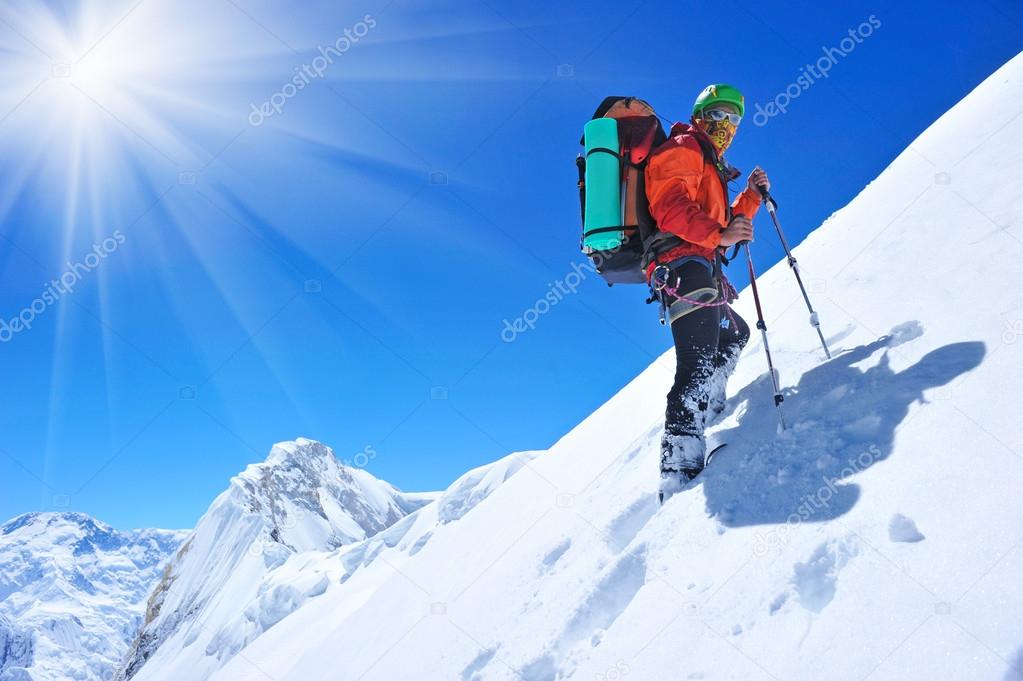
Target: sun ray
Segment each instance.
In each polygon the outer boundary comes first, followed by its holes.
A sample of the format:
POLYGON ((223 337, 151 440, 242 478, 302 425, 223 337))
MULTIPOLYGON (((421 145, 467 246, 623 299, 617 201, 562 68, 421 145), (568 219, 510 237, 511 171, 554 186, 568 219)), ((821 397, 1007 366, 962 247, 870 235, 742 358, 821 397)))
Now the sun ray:
MULTIPOLYGON (((211 307, 222 311, 225 337, 253 338, 249 352, 264 365, 270 382, 301 411, 303 385, 274 354, 278 338, 258 336, 271 307, 239 288, 231 258, 222 257, 224 240, 209 231, 209 224, 248 231, 239 241, 264 254, 269 268, 258 276, 301 288, 303 278, 320 277, 342 292, 344 304, 373 312, 371 327, 408 324, 386 306, 383 293, 365 288, 336 270, 345 253, 322 248, 321 225, 298 219, 280 225, 280 204, 263 200, 256 179, 274 181, 273 172, 309 177, 307 188, 341 215, 350 202, 363 209, 369 202, 352 187, 380 188, 382 196, 396 196, 426 181, 429 169, 394 136, 381 134, 374 122, 330 92, 345 78, 383 77, 379 70, 413 74, 422 66, 367 59, 373 48, 316 81, 304 104, 289 105, 286 114, 257 129, 249 119, 252 106, 278 92, 317 54, 323 27, 301 19, 294 26, 309 39, 288 38, 297 53, 268 34, 257 22, 242 19, 233 4, 182 0, 77 0, 64 4, 10 0, 0 22, 0 158, 5 158, 5 183, 0 192, 0 230, 13 241, 24 241, 42 278, 59 277, 69 262, 77 262, 118 228, 130 239, 115 264, 89 274, 90 293, 52 311, 48 419, 44 459, 47 475, 55 473, 55 454, 66 440, 59 425, 85 339, 100 349, 90 359, 105 376, 95 395, 112 409, 123 397, 108 372, 124 349, 111 330, 131 295, 117 286, 127 271, 157 289, 163 317, 178 317, 174 331, 189 346, 185 357, 172 355, 173 367, 216 369, 230 349, 203 337, 204 328, 190 319, 191 301, 178 278, 183 260, 211 297, 211 307), (298 152, 269 168, 246 165, 285 148, 298 152), (98 323, 78 324, 82 315, 96 315, 98 323), (201 202, 198 190, 219 208, 201 202), (334 112, 351 118, 340 125, 334 112), (352 194, 337 194, 337 185, 352 194)), ((112 444, 132 418, 110 413, 106 427, 112 444)), ((350 323, 320 304, 315 311, 336 331, 350 323)), ((292 211, 309 216, 308 206, 292 211)), ((342 247, 358 246, 337 238, 342 247)), ((451 28, 437 28, 438 38, 451 28)))

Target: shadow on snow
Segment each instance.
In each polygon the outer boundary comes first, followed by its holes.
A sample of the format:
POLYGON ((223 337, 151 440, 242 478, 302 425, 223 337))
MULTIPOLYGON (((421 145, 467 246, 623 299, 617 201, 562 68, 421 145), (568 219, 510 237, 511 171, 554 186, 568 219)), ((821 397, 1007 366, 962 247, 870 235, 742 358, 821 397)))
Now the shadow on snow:
POLYGON ((721 440, 730 444, 701 477, 709 514, 730 527, 791 522, 821 522, 846 514, 860 498, 860 487, 844 480, 891 456, 895 433, 915 401, 924 402, 923 391, 945 385, 981 364, 986 352, 983 342, 951 343, 928 353, 914 365, 898 373, 892 370, 887 351, 900 342, 898 328, 895 333, 845 352, 805 373, 796 387, 785 389, 784 407, 789 429, 775 437, 777 417, 766 372, 729 401, 729 409, 745 406, 737 427, 718 433, 721 440), (885 351, 876 365, 861 371, 853 365, 869 358, 880 349, 885 351))

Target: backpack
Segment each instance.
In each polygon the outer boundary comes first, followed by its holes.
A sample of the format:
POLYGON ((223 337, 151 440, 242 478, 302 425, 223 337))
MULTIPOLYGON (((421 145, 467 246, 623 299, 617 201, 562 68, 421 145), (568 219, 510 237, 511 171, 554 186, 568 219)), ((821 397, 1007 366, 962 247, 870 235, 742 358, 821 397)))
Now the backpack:
POLYGON ((645 271, 651 246, 673 236, 659 233, 649 210, 645 189, 645 169, 650 152, 668 139, 656 115, 648 104, 634 97, 606 97, 586 125, 580 142, 586 151, 576 158, 582 225, 581 251, 590 258, 596 270, 610 286, 616 284, 647 283, 645 271))

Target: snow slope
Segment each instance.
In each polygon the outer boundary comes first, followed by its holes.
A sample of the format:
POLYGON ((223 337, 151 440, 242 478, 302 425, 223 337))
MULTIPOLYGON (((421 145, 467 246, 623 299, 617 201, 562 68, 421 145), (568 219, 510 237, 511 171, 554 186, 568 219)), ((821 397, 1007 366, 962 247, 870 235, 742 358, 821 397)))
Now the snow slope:
POLYGON ((228 489, 215 499, 183 544, 149 598, 145 622, 117 678, 145 679, 158 672, 179 679, 203 679, 266 629, 327 587, 324 575, 312 574, 301 580, 275 581, 274 573, 296 555, 306 557, 364 540, 388 528, 435 497, 428 494, 405 494, 363 470, 343 466, 327 446, 302 438, 274 445, 266 461, 252 465, 231 480, 228 489))
POLYGON ((0 526, 0 681, 36 681, 71 678, 86 681, 109 680, 141 625, 147 596, 161 574, 164 565, 183 539, 185 532, 161 530, 136 530, 123 533, 81 513, 29 513, 17 517, 0 526))
MULTIPOLYGON (((209 678, 219 681, 422 680, 685 679, 897 679, 1018 681, 1023 678, 1023 425, 1019 419, 1023 332, 1023 57, 1016 57, 927 130, 852 202, 818 229, 795 251, 836 357, 825 362, 787 265, 780 263, 760 278, 776 362, 782 372, 790 430, 778 435, 759 338, 746 350, 731 385, 729 411, 715 430, 731 444, 697 482, 660 509, 655 500, 659 423, 674 361, 666 354, 544 454, 521 462, 521 469, 453 523, 435 522, 440 500, 370 540, 329 554, 292 557, 295 584, 313 574, 327 575, 319 594, 259 636, 209 678)), ((758 218, 759 239, 773 239, 766 216, 758 218)), ((744 293, 738 309, 752 320, 752 299, 744 293)), ((146 679, 187 678, 158 668, 146 679)))

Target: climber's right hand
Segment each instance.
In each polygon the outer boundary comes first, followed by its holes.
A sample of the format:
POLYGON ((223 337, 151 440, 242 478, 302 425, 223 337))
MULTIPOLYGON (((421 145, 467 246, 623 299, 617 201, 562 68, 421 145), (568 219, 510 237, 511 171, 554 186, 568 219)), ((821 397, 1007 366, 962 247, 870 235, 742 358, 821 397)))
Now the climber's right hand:
POLYGON ((727 227, 722 231, 720 246, 729 247, 737 243, 753 240, 753 225, 751 221, 743 215, 737 215, 732 218, 727 227))

